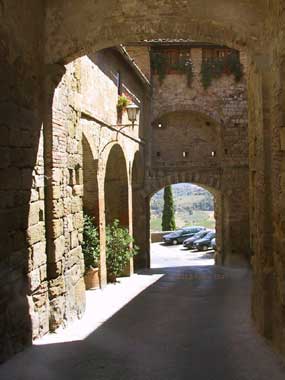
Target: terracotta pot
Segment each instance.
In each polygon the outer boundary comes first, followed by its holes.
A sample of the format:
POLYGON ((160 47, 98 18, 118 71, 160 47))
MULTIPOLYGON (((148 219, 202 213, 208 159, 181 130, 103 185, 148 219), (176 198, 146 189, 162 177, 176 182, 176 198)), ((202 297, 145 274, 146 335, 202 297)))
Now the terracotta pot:
POLYGON ((84 276, 84 280, 87 291, 89 289, 97 289, 100 287, 99 272, 99 268, 91 268, 89 269, 88 269, 84 276))

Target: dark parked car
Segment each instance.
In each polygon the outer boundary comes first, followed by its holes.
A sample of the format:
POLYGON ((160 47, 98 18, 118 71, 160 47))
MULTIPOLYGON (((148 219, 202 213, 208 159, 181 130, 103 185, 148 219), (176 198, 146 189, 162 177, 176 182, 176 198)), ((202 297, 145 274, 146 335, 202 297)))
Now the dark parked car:
POLYGON ((211 246, 215 251, 216 249, 216 238, 215 238, 214 239, 213 238, 211 242, 211 246))
POLYGON ((197 240, 194 244, 194 246, 197 250, 202 251, 204 251, 210 248, 211 248, 211 242, 215 237, 215 232, 213 231, 211 231, 207 234, 201 239, 197 240))
POLYGON ((189 249, 193 249, 194 248, 194 244, 197 240, 201 239, 207 235, 209 231, 210 230, 206 229, 200 231, 193 236, 189 238, 188 238, 183 242, 183 246, 189 249))
POLYGON ((163 236, 163 241, 164 239, 165 244, 172 244, 174 245, 183 243, 185 239, 191 237, 201 230, 206 229, 203 227, 196 226, 194 227, 185 227, 176 231, 170 233, 163 236))

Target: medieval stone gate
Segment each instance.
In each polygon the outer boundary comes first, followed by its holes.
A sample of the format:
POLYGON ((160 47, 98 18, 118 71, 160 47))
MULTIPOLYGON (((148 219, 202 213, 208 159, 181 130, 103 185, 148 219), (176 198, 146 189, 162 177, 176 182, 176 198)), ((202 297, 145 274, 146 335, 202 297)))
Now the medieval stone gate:
MULTIPOLYGON (((284 9, 282 1, 192 1, 190 10, 188 1, 110 1, 81 1, 41 2, 36 0, 19 2, 2 0, 0 5, 1 25, 0 31, 1 39, 1 125, 0 129, 1 157, 0 181, 1 201, 0 207, 1 217, 0 244, 1 248, 1 339, 4 343, 2 357, 6 358, 30 343, 32 338, 40 335, 68 320, 82 315, 84 308, 83 270, 80 244, 82 240, 82 203, 84 187, 82 151, 87 146, 82 143, 82 130, 88 125, 100 147, 93 156, 93 169, 97 173, 98 191, 89 182, 88 193, 98 195, 102 258, 104 258, 105 190, 109 178, 121 188, 123 204, 128 203, 127 215, 121 216, 124 223, 129 223, 130 232, 136 224, 132 210, 132 180, 133 160, 137 151, 144 159, 145 183, 175 175, 168 167, 162 167, 158 154, 165 154, 151 144, 161 132, 149 126, 164 114, 170 131, 174 119, 166 112, 179 110, 168 107, 166 91, 157 91, 157 98, 152 98, 152 105, 159 110, 160 98, 167 107, 156 112, 150 109, 149 81, 133 66, 136 79, 128 77, 127 82, 133 100, 140 104, 144 119, 138 130, 131 130, 128 136, 115 130, 117 90, 113 89, 114 78, 107 81, 111 87, 96 98, 88 88, 88 81, 81 70, 83 64, 102 78, 96 68, 101 65, 98 61, 93 64, 84 61, 96 51, 123 43, 168 39, 209 42, 241 50, 247 57, 248 118, 239 117, 229 123, 218 123, 227 129, 220 142, 222 150, 216 150, 222 169, 221 190, 228 184, 239 190, 235 196, 228 187, 233 202, 226 215, 226 220, 245 226, 234 218, 235 200, 248 199, 248 217, 241 213, 249 223, 248 233, 253 267, 253 313, 259 331, 272 340, 277 348, 284 352, 284 171, 284 9), (113 175, 105 177, 109 154, 117 154, 123 184, 113 175), (112 100, 112 111, 103 113, 105 96, 112 100), (245 170, 249 178, 249 189, 244 187, 245 170), (240 162, 239 153, 249 158, 247 162, 240 162), (244 144, 244 129, 248 132, 248 143, 244 144), (248 157, 243 150, 249 149, 248 157)), ((200 96, 198 91, 187 95, 184 100, 188 105, 200 96)), ((141 201, 147 216, 146 196, 151 193, 147 189, 141 201)), ((191 170, 191 163, 184 163, 179 171, 191 170)), ((140 180, 136 174, 134 182, 140 187, 140 180)), ((163 86, 172 86, 166 77, 163 86)), ((180 104, 183 92, 177 92, 180 104)), ((174 159, 170 150, 169 162, 174 159)), ((203 121, 197 116, 197 125, 203 121)), ((234 227, 229 233, 238 233, 234 227)), ((94 148, 94 143, 89 140, 89 145, 94 148)), ((193 113, 202 113, 196 108, 193 113)))

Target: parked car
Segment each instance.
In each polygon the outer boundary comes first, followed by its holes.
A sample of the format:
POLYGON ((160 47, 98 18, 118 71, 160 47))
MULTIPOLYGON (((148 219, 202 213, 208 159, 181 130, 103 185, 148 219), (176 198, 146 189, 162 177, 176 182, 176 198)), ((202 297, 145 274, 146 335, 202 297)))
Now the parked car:
POLYGON ((205 227, 196 226, 194 227, 185 227, 176 231, 170 233, 163 236, 163 240, 165 244, 172 244, 174 245, 183 243, 185 239, 186 239, 193 236, 194 235, 198 232, 205 229, 205 227))
POLYGON ((183 245, 185 247, 189 249, 193 249, 194 248, 194 244, 197 240, 201 239, 208 234, 209 230, 207 229, 200 231, 193 236, 184 240, 183 245))
POLYGON ((203 237, 203 238, 196 241, 195 240, 194 246, 197 250, 201 251, 205 251, 211 248, 211 242, 215 237, 215 232, 213 231, 211 231, 203 237))
POLYGON ((214 239, 213 238, 211 242, 211 246, 215 251, 216 249, 216 238, 215 238, 214 239))

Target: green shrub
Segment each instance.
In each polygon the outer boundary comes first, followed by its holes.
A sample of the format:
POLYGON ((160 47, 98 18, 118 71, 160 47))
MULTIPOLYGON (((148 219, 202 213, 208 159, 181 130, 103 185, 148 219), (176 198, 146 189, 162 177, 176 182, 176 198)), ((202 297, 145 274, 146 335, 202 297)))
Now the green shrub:
POLYGON ((162 218, 162 231, 168 231, 175 230, 176 228, 175 218, 174 203, 172 191, 172 187, 170 186, 166 186, 164 190, 164 204, 162 218))
POLYGON ((218 79, 224 74, 228 75, 233 74, 236 82, 238 82, 242 79, 243 75, 243 66, 240 62, 239 56, 232 54, 223 58, 209 59, 202 62, 201 69, 201 79, 203 87, 206 89, 211 85, 213 79, 218 79))
POLYGON ((133 239, 130 235, 127 228, 123 227, 119 225, 119 221, 117 219, 111 224, 106 227, 106 261, 108 278, 115 278, 123 274, 123 272, 132 257, 137 254, 138 248, 134 245, 131 249, 131 243, 133 243, 133 239))
POLYGON ((96 226, 94 222, 94 218, 84 214, 83 242, 82 247, 85 265, 85 269, 87 270, 91 268, 95 268, 98 267, 100 256, 100 245, 99 234, 96 226))
POLYGON ((117 104, 117 108, 120 112, 121 111, 125 110, 129 103, 130 103, 129 99, 125 96, 123 95, 119 95, 117 104))

